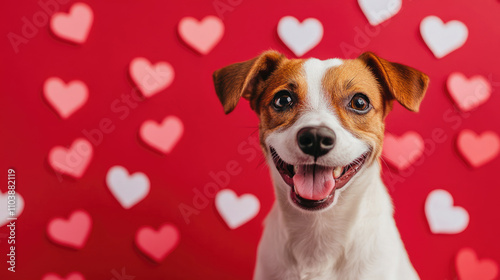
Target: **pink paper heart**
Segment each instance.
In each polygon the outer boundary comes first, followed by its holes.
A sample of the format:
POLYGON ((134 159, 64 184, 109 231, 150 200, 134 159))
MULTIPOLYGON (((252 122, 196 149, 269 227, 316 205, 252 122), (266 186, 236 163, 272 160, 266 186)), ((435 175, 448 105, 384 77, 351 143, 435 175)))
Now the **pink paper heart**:
POLYGON ((460 280, 491 280, 495 279, 498 275, 498 264, 494 261, 490 259, 483 259, 479 260, 474 250, 470 248, 462 248, 458 253, 455 260, 456 269, 460 280))
POLYGON ((86 243, 90 233, 92 225, 92 220, 90 215, 85 211, 81 210, 77 210, 72 213, 68 219, 56 218, 52 219, 49 223, 47 228, 47 232, 50 239, 54 242, 60 245, 77 249, 83 248, 86 243))
POLYGON ((386 134, 383 145, 383 155, 386 161, 393 166, 400 170, 406 169, 422 156, 424 149, 424 142, 420 134, 410 131, 399 137, 395 136, 390 133, 386 134))
POLYGON ((151 64, 147 59, 142 57, 139 57, 132 60, 131 64, 129 69, 131 78, 140 90, 145 97, 150 97, 163 90, 167 88, 173 82, 174 78, 174 69, 169 63, 165 62, 159 62, 154 65, 151 64))
POLYGON ((49 164, 55 171, 71 176, 75 178, 81 178, 89 164, 92 158, 93 154, 93 150, 92 146, 85 138, 79 138, 74 141, 69 149, 67 149, 61 146, 57 146, 51 149, 49 153, 48 160, 49 164))
POLYGON ((200 21, 199 21, 191 17, 186 17, 181 20, 178 27, 178 32, 183 41, 198 52, 204 55, 208 54, 219 42, 222 38, 224 34, 224 24, 218 17, 212 16, 207 16, 200 21))
POLYGON ((460 109, 465 112, 473 109, 484 103, 488 100, 491 95, 492 88, 489 82, 484 77, 477 75, 467 79, 467 77, 461 73, 456 72, 449 75, 447 82, 447 87, 451 97, 460 109))
POLYGON ((84 43, 87 39, 89 33, 92 26, 93 20, 93 12, 91 8, 87 4, 79 2, 72 5, 68 14, 60 12, 54 14, 51 19, 50 26, 52 31, 56 36, 74 43, 80 44, 84 43))
POLYGON ((478 135, 474 132, 470 130, 463 130, 459 135, 457 141, 458 150, 465 160, 473 167, 479 167, 487 163, 497 157, 500 151, 500 139, 498 135, 492 131, 487 131, 480 135, 478 135))
POLYGON ((59 275, 54 273, 50 273, 46 274, 42 277, 42 280, 85 280, 85 278, 81 273, 77 272, 72 272, 68 274, 64 278, 59 275))
POLYGON ((157 230, 153 229, 152 227, 144 226, 137 231, 135 241, 138 248, 146 255, 152 259, 157 262, 161 262, 164 258, 176 248, 179 242, 180 238, 180 234, 178 230, 174 225, 169 224, 165 224, 157 230))
POLYGON ((174 116, 167 116, 160 125, 154 121, 150 120, 146 121, 141 125, 140 132, 140 136, 143 141, 150 146, 155 149, 165 154, 171 152, 171 151, 180 139, 183 133, 184 128, 181 120, 174 116))
POLYGON ((60 78, 54 77, 50 77, 44 84, 44 96, 47 101, 63 119, 66 119, 85 104, 89 95, 87 86, 81 81, 76 80, 65 84, 60 78))

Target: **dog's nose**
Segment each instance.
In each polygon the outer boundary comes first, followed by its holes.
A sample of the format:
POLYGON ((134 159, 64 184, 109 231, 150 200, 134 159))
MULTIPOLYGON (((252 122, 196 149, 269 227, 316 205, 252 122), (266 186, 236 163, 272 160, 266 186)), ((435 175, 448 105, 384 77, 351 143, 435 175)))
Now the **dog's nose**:
POLYGON ((307 127, 303 128, 299 131, 297 135, 297 139, 298 145, 302 151, 306 154, 314 156, 316 158, 324 155, 334 148, 336 137, 334 131, 327 127, 321 126, 316 127, 307 127))

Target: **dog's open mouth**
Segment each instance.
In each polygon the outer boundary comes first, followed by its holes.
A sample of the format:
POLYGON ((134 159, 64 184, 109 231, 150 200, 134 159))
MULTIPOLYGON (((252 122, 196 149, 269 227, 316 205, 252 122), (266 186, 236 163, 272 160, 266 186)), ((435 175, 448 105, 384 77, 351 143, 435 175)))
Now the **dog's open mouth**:
POLYGON ((349 181, 361 168, 365 162, 369 153, 365 153, 346 166, 332 167, 318 165, 314 164, 310 165, 292 165, 287 163, 281 159, 274 148, 270 147, 271 154, 276 167, 284 181, 291 187, 291 200, 300 207, 307 210, 318 210, 326 208, 334 201, 335 190, 340 189, 346 185, 349 181))

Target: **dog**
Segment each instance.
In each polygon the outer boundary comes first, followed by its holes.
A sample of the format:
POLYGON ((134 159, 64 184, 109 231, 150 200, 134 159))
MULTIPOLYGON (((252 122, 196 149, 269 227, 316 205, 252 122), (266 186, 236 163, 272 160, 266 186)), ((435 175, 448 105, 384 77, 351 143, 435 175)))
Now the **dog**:
POLYGON ((390 62, 370 52, 365 52, 355 59, 289 59, 278 52, 270 50, 248 61, 233 64, 215 71, 213 75, 215 90, 226 114, 234 110, 241 97, 247 100, 260 119, 259 130, 260 144, 270 169, 276 200, 265 221, 265 226, 257 252, 254 280, 284 279, 289 280, 310 279, 373 280, 410 280, 419 278, 409 259, 394 220, 392 200, 381 179, 380 159, 383 144, 385 120, 395 100, 408 110, 417 112, 430 82, 428 76, 413 68, 397 63, 390 62))

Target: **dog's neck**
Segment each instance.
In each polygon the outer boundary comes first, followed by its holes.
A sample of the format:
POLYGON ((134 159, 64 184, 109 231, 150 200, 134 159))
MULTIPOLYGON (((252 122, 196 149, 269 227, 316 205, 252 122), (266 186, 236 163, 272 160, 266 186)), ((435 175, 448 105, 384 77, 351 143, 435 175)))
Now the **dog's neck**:
POLYGON ((381 180, 379 163, 375 162, 369 166, 365 166, 342 192, 337 191, 338 201, 333 207, 321 212, 309 212, 303 211, 291 204, 288 197, 290 193, 290 187, 284 183, 276 170, 272 171, 278 205, 281 225, 283 229, 281 234, 286 240, 284 245, 285 253, 291 262, 299 267, 310 268, 322 263, 330 263, 333 269, 349 258, 348 253, 356 246, 365 247, 369 250, 373 250, 369 245, 367 240, 356 240, 358 230, 362 231, 371 230, 366 224, 358 222, 363 218, 364 222, 368 216, 381 214, 392 218, 392 202, 381 180))

